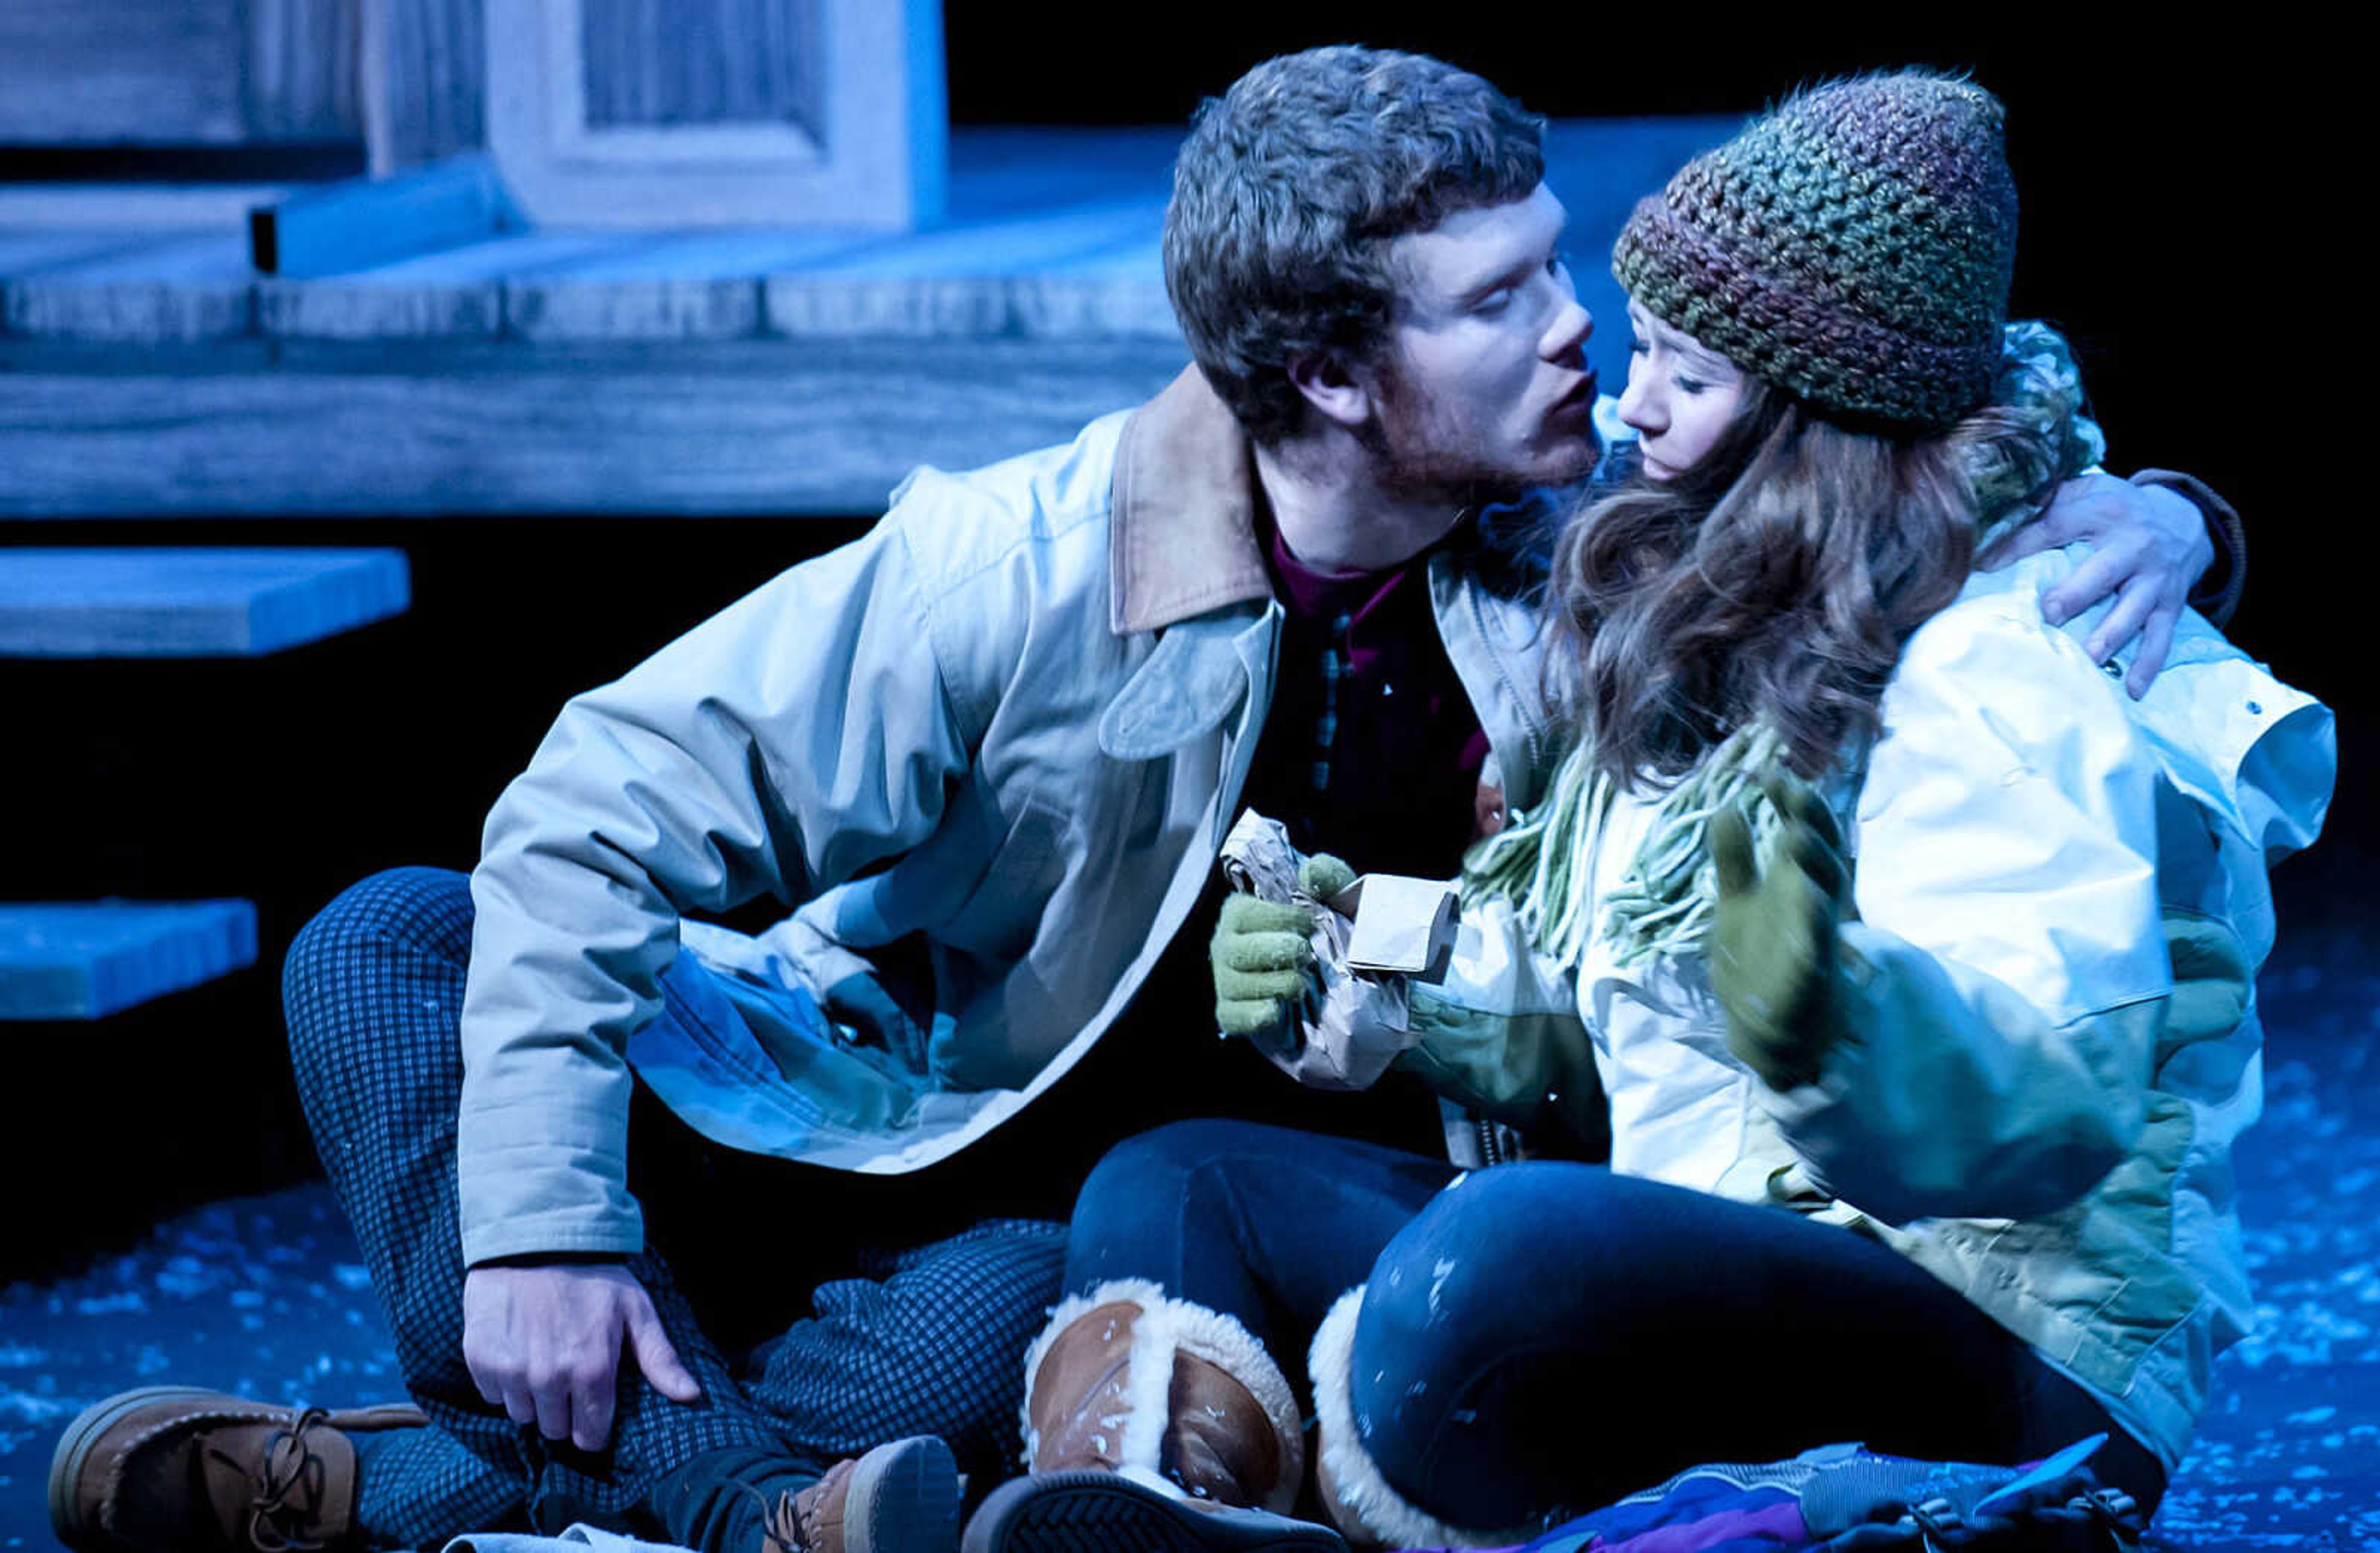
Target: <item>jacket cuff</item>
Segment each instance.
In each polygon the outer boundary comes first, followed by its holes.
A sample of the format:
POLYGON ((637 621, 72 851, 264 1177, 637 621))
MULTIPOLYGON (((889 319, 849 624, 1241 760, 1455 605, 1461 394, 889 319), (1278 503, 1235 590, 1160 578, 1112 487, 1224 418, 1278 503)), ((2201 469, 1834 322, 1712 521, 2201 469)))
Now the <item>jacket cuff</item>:
POLYGON ((2129 478, 2131 484, 2169 489, 2197 505, 2205 522, 2217 556, 2215 563, 2192 592, 2188 603, 2216 626, 2227 625, 2244 590, 2246 558, 2245 527, 2236 509, 2198 478, 2183 472, 2159 469, 2141 469, 2129 478))
POLYGON ((639 1219, 625 1223, 595 1221, 574 1216, 553 1214, 467 1230, 462 1234, 462 1252, 467 1268, 495 1262, 556 1256, 629 1259, 644 1250, 639 1219))
POLYGON ((461 1249, 466 1265, 548 1254, 632 1256, 645 1249, 641 1208, 627 1188, 625 1156, 607 1143, 607 1120, 598 1111, 570 1112, 517 1105, 465 1112, 455 1143, 456 1178, 461 1249), (516 1142, 533 1127, 540 1135, 516 1142))

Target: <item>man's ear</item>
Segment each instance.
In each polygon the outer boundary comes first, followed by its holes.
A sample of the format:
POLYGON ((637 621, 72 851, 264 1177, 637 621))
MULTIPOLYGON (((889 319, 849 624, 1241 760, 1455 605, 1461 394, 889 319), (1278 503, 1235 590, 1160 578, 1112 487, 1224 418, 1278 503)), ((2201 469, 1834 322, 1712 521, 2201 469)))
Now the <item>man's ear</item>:
POLYGON ((1349 431, 1358 429, 1372 419, 1376 406, 1369 375, 1356 371, 1340 353, 1325 351, 1292 356, 1285 366, 1290 381, 1318 416, 1349 431))

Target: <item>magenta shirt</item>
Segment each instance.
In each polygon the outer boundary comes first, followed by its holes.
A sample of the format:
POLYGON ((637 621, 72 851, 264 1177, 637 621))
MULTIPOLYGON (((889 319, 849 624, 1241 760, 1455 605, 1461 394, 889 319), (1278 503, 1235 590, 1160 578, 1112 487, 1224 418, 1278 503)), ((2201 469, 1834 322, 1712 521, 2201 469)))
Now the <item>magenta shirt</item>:
POLYGON ((1478 790, 1488 742, 1443 646, 1427 592, 1428 551, 1384 572, 1336 574, 1316 570, 1297 560, 1267 520, 1261 531, 1277 597, 1286 611, 1272 699, 1243 802, 1285 825, 1301 851, 1335 853, 1360 870, 1450 877, 1476 831, 1478 790))

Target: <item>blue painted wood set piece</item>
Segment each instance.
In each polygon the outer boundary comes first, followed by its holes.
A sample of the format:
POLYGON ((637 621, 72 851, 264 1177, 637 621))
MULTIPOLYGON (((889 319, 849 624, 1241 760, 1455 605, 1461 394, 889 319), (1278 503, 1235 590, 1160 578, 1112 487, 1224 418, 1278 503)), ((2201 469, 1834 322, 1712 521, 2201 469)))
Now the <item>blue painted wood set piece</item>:
MULTIPOLYGON (((951 135, 945 215, 912 234, 771 227, 630 232, 515 226, 480 162, 451 161, 394 181, 321 188, 284 202, 272 216, 278 274, 259 274, 241 233, 0 233, 0 516, 561 513, 842 515, 871 512, 917 463, 967 467, 1071 438, 1087 419, 1149 396, 1187 360, 1163 287, 1160 237, 1179 127, 1118 129, 965 128, 951 135)), ((1604 259, 1629 210, 1690 155, 1740 127, 1734 117, 1559 120, 1547 131, 1547 182, 1570 210, 1573 279, 1598 325, 1585 347, 1608 391, 1621 387, 1627 360, 1621 297, 1604 259)))
POLYGON ((258 273, 297 278, 320 277, 383 265, 410 257, 490 238, 526 226, 488 155, 476 153, 444 159, 392 178, 346 180, 252 211, 249 224, 251 262, 258 273))
POLYGON ((103 902, 0 904, 0 1020, 95 1019, 175 990, 193 987, 254 963, 258 952, 257 913, 252 904, 239 899, 183 903, 103 902))
MULTIPOLYGON (((249 656, 270 653, 405 612, 410 601, 409 565, 404 553, 394 550, 62 548, 0 549, 0 656, 52 658, 249 656)), ((93 1019, 250 965, 259 952, 256 909, 246 900, 186 903, 0 904, 0 1019, 93 1019)))
POLYGON ((410 600, 409 568, 403 552, 390 550, 281 549, 18 549, 0 550, 0 656, 57 658, 259 656, 327 637, 405 612, 410 600))

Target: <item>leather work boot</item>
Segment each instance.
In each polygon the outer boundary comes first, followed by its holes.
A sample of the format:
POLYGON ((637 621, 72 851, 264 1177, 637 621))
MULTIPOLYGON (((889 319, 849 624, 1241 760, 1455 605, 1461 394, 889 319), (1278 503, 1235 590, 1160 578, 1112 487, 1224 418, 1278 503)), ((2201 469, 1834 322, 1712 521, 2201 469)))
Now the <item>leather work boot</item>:
POLYGON ((781 1494, 769 1513, 760 1553, 953 1553, 957 1538, 960 1487, 954 1460, 945 1442, 934 1437, 917 1437, 876 1447, 858 1459, 838 1462, 815 1484, 796 1493, 781 1494))
POLYGON ((965 1553, 1049 1553, 1102 1547, 1341 1553, 1344 1543, 1330 1529, 1288 1519, 1302 1483, 1304 1465, 1299 1419, 1285 1377, 1255 1337, 1230 1316, 1165 1294, 1151 1282, 1123 1280, 1062 1303, 1026 1356, 1026 1438, 1029 1475, 995 1490, 967 1524, 965 1553))
POLYGON ((124 1392, 88 1408, 65 1430, 54 1455, 47 1489, 52 1523, 59 1541, 80 1553, 285 1553, 356 1544, 357 1455, 349 1432, 423 1426, 425 1415, 407 1403, 344 1410, 276 1406, 193 1388, 160 1386, 124 1392))

